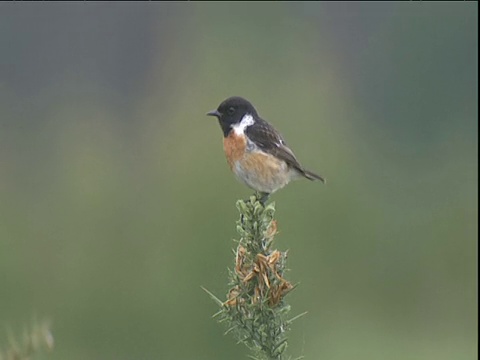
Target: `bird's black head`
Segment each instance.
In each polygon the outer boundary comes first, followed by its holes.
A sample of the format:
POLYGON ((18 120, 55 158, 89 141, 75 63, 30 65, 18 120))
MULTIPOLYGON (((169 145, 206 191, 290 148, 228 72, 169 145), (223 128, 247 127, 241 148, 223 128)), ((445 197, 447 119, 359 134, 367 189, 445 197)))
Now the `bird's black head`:
POLYGON ((211 111, 206 114, 208 115, 217 117, 224 134, 226 137, 232 129, 232 125, 238 124, 246 114, 251 114, 254 118, 258 116, 256 111, 252 104, 247 100, 241 97, 235 96, 229 98, 225 100, 220 104, 216 110, 211 111))

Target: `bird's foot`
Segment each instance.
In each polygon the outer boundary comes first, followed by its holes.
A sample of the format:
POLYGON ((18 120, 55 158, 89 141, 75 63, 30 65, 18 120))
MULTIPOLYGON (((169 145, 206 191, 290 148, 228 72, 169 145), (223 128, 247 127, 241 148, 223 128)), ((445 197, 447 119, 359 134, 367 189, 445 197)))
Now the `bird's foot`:
POLYGON ((255 194, 256 199, 261 203, 264 208, 266 203, 270 195, 271 194, 263 192, 259 192, 255 194))

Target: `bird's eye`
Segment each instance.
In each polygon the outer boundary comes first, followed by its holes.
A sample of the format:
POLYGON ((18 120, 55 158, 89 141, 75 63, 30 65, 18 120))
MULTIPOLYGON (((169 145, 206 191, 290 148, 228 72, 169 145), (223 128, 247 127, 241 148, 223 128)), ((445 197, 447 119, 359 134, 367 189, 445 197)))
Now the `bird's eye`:
POLYGON ((230 107, 228 110, 228 114, 231 115, 233 115, 235 112, 235 108, 234 107, 230 107))

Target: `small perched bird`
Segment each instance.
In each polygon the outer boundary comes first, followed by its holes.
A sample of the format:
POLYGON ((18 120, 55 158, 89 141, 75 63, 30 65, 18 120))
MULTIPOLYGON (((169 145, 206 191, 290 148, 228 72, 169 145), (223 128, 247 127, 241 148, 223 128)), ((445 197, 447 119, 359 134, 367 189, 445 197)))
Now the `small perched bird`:
POLYGON ((252 104, 244 98, 235 96, 223 101, 216 110, 210 111, 207 115, 216 117, 223 132, 224 138, 223 145, 228 164, 233 172, 240 181, 261 194, 261 202, 265 202, 270 194, 285 186, 292 180, 303 177, 312 180, 326 181, 323 177, 307 170, 299 163, 291 149, 286 144, 281 134, 277 131, 266 121, 261 118, 252 104))

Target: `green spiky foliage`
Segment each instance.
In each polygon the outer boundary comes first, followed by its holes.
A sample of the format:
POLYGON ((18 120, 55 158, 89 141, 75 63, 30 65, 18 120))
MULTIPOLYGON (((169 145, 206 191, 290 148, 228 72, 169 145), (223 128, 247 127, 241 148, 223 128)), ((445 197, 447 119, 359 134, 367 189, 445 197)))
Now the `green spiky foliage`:
POLYGON ((221 308, 214 316, 228 325, 227 333, 233 333, 239 342, 243 343, 253 351, 252 359, 271 360, 286 360, 287 339, 286 334, 290 327, 291 322, 304 314, 288 319, 290 307, 285 300, 285 296, 295 287, 284 278, 287 253, 272 249, 274 237, 277 232, 277 223, 274 219, 275 207, 274 203, 265 206, 260 200, 260 195, 254 195, 247 201, 239 200, 236 205, 240 213, 240 218, 237 222, 237 231, 240 237, 235 251, 235 265, 233 269, 229 269, 229 290, 225 301, 220 300, 208 290, 204 289, 221 308))

